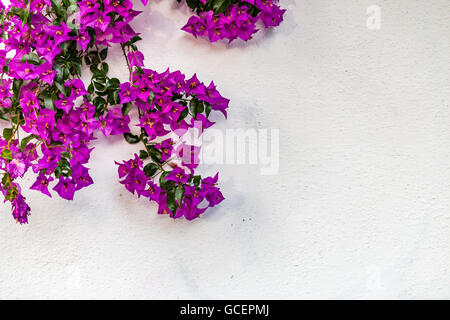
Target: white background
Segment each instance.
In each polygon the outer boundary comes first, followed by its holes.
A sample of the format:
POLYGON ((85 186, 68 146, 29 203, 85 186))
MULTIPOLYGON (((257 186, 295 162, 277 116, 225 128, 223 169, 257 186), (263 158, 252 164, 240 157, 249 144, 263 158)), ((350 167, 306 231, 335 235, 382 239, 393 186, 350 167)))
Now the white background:
MULTIPOLYGON (((223 94, 232 100, 229 118, 218 122, 217 128, 280 128, 280 173, 273 176, 261 176, 257 166, 209 165, 204 172, 210 174, 219 171, 227 202, 195 222, 175 221, 156 214, 155 206, 126 192, 117 182, 117 169, 112 160, 129 159, 134 149, 118 139, 97 141, 91 165, 95 186, 81 191, 73 202, 49 198, 32 191, 25 192, 33 208, 30 225, 21 226, 12 219, 8 205, 0 204, 0 298, 333 298, 450 298, 450 211, 450 58, 450 0, 351 1, 347 0, 286 0, 281 3, 288 10, 284 23, 274 31, 261 33, 250 43, 213 44, 193 38, 179 30, 188 18, 188 9, 171 1, 151 1, 134 25, 146 41, 139 44, 146 57, 146 66, 162 71, 169 66, 191 75, 195 72, 205 82, 214 80, 223 94), (373 3, 382 9, 382 25, 379 31, 368 30, 366 8, 373 3)), ((126 80, 126 67, 116 49, 110 63, 115 74, 126 80)))

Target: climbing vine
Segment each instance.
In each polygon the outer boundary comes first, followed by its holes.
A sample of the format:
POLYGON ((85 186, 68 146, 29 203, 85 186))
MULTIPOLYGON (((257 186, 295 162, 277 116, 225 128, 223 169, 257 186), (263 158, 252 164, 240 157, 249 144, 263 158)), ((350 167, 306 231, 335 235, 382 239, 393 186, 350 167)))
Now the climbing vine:
MULTIPOLYGON (((137 46, 142 37, 129 25, 140 12, 135 10, 131 0, 12 0, 8 6, 0 3, 0 65, 1 69, 0 88, 0 118, 4 127, 0 140, 0 190, 6 202, 10 203, 13 217, 18 223, 27 223, 31 210, 20 184, 20 179, 27 175, 34 175, 34 182, 30 188, 51 197, 55 194, 64 199, 73 200, 76 192, 93 184, 87 165, 92 151, 92 141, 100 134, 106 136, 123 135, 125 141, 136 146, 136 153, 132 159, 116 162, 120 182, 129 192, 156 202, 159 206, 158 213, 175 218, 195 219, 224 200, 218 185, 218 175, 204 178, 196 172, 200 147, 188 143, 183 138, 189 130, 196 128, 202 133, 214 124, 209 118, 211 114, 219 112, 226 117, 229 101, 220 94, 214 83, 204 84, 194 75, 188 78, 180 71, 155 71, 144 66, 144 56, 137 46), (129 75, 128 81, 123 83, 109 75, 108 50, 115 47, 122 51, 129 75), (133 124, 129 114, 136 114, 138 120, 133 124), (88 72, 90 79, 88 83, 82 82, 88 72)), ((256 31, 256 25, 260 20, 264 27, 276 26, 281 22, 284 11, 271 1, 187 0, 187 5, 196 12, 183 29, 197 36, 206 36, 210 41, 243 39, 248 41, 256 31)))

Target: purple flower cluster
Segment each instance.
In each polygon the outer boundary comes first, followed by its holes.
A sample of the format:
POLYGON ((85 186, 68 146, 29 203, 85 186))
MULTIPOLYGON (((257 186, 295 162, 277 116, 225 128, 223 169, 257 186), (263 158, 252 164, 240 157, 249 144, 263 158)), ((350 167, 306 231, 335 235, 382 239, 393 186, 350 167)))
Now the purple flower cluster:
POLYGON ((132 1, 128 0, 102 0, 98 1, 92 0, 82 0, 77 3, 80 8, 80 16, 79 21, 80 25, 78 37, 79 42, 85 50, 90 41, 92 35, 95 34, 95 44, 107 46, 114 43, 125 43, 137 35, 129 24, 141 12, 134 10, 132 1))
MULTIPOLYGON (((238 38, 247 41, 251 39, 253 34, 258 31, 256 24, 260 20, 266 28, 278 26, 283 20, 283 15, 286 10, 282 10, 279 6, 275 4, 275 0, 243 0, 228 6, 225 12, 216 14, 214 10, 209 10, 200 12, 199 16, 192 16, 182 30, 192 34, 196 37, 203 36, 208 37, 211 43, 223 39, 229 39, 230 42, 238 38)), ((200 0, 205 5, 212 1, 200 0)))
POLYGON ((20 223, 27 223, 30 212, 30 207, 27 205, 26 200, 21 191, 20 185, 14 182, 14 179, 23 177, 27 170, 31 167, 31 163, 37 159, 37 154, 32 145, 27 146, 25 150, 21 150, 18 144, 18 140, 7 141, 3 139, 0 139, 0 151, 1 155, 0 160, 0 172, 4 173, 0 186, 0 190, 4 196, 5 202, 7 201, 11 202, 12 208, 12 214, 15 220, 20 223))
POLYGON ((122 163, 117 163, 119 167, 119 176, 122 180, 121 183, 131 192, 155 202, 159 205, 158 210, 158 214, 166 214, 175 219, 183 217, 190 221, 201 216, 209 207, 213 207, 222 202, 224 198, 219 188, 217 187, 218 175, 195 181, 193 176, 180 167, 176 167, 170 171, 165 171, 160 185, 154 184, 153 177, 149 177, 144 170, 143 162, 136 154, 134 159, 131 159, 122 163))
MULTIPOLYGON (((51 197, 50 187, 63 199, 72 200, 76 191, 91 185, 93 181, 86 166, 89 160, 92 149, 88 146, 94 138, 94 132, 100 130, 106 135, 121 134, 129 131, 129 117, 123 115, 120 108, 110 108, 103 116, 97 117, 96 106, 89 102, 88 93, 83 82, 77 77, 82 74, 67 75, 71 69, 67 68, 67 60, 71 53, 68 45, 76 40, 84 52, 90 40, 89 31, 70 29, 65 21, 55 24, 49 11, 53 9, 50 0, 33 0, 28 4, 22 1, 13 0, 4 14, 9 16, 1 26, 5 36, 0 41, 5 49, 0 52, 0 67, 2 71, 0 83, 0 116, 9 117, 14 128, 3 130, 3 138, 0 142, 0 173, 4 173, 0 188, 6 201, 11 203, 13 216, 19 223, 26 223, 30 208, 26 203, 20 187, 15 180, 21 178, 30 168, 37 178, 31 188, 51 197), (29 134, 19 142, 20 132, 29 134), (29 11, 29 16, 24 15, 25 9, 29 11), (58 83, 54 80, 58 77, 58 83)), ((129 36, 117 36, 121 42, 129 36)), ((90 31, 101 32, 93 27, 90 31)), ((89 25, 93 21, 84 19, 89 25)), ((72 61, 78 61, 75 55, 72 61)), ((122 31, 127 30, 125 26, 122 31)))
MULTIPOLYGON (((8 7, 0 2, 0 117, 10 126, 5 128, 0 138, 0 189, 5 201, 10 203, 14 219, 20 223, 27 223, 31 210, 18 182, 29 172, 35 176, 34 182, 30 188, 50 197, 54 191, 63 199, 72 200, 76 192, 94 183, 87 166, 92 150, 91 143, 98 131, 107 136, 122 134, 128 143, 141 145, 142 150, 131 159, 117 164, 120 182, 129 192, 159 203, 158 214, 167 214, 174 219, 184 217, 191 221, 223 201, 224 197, 217 186, 218 176, 203 178, 195 172, 199 164, 200 147, 183 139, 189 131, 196 130, 202 133, 215 123, 208 119, 212 112, 221 112, 226 118, 229 101, 220 94, 212 81, 208 86, 199 81, 196 75, 188 79, 180 71, 160 73, 144 67, 144 57, 135 44, 141 39, 129 24, 140 12, 133 9, 132 0, 83 0, 71 1, 29 0, 11 0, 8 7), (108 48, 116 44, 120 45, 129 70, 129 81, 124 83, 108 76, 109 66, 106 61, 108 48), (131 133, 129 114, 133 109, 138 116, 137 134, 131 133), (86 84, 81 80, 85 69, 89 69, 92 75, 90 83, 86 84)), ((199 17, 192 17, 183 29, 197 36, 208 36, 211 41, 240 38, 248 41, 257 30, 255 25, 260 19, 265 27, 277 26, 282 20, 284 12, 271 0, 191 0, 188 5, 198 6, 199 17)), ((141 0, 145 6, 149 0, 141 0)))
MULTIPOLYGON (((138 125, 141 129, 145 148, 142 153, 150 155, 152 162, 144 167, 143 162, 136 154, 134 159, 119 164, 119 175, 121 182, 128 191, 157 202, 159 206, 158 213, 169 213, 171 217, 176 218, 184 217, 191 220, 201 215, 209 207, 215 206, 224 199, 220 191, 216 186, 218 176, 202 179, 194 173, 199 164, 198 157, 201 148, 182 142, 178 144, 170 138, 163 139, 170 133, 175 133, 177 137, 182 138, 190 128, 197 128, 201 131, 215 124, 207 119, 211 111, 220 111, 226 116, 229 100, 221 96, 213 82, 208 86, 198 80, 196 75, 186 80, 184 75, 179 71, 159 73, 153 70, 140 68, 141 63, 135 63, 130 58, 130 68, 137 67, 135 71, 131 73, 130 82, 121 84, 120 98, 122 103, 135 103, 140 116, 138 125), (154 178, 160 174, 159 186, 154 183, 154 178), (154 143, 150 142, 162 138, 162 142, 154 143)), ((129 56, 135 56, 136 52, 130 52, 129 56)))

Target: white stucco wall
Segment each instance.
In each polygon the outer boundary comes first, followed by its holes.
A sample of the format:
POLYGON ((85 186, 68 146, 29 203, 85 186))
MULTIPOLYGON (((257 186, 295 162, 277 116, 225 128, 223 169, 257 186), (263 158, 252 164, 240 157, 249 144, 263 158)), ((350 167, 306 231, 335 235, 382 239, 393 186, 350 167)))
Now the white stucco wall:
MULTIPOLYGON (((97 141, 91 165, 95 186, 79 192, 74 202, 48 198, 35 192, 26 191, 33 210, 30 225, 20 226, 11 219, 8 205, 0 204, 0 298, 356 298, 450 298, 450 102, 450 2, 446 0, 285 0, 281 3, 288 9, 285 22, 276 30, 259 34, 251 43, 215 44, 196 40, 178 30, 188 18, 187 9, 179 9, 174 1, 151 1, 135 24, 146 40, 140 44, 148 66, 162 70, 169 66, 189 74, 196 72, 203 81, 214 80, 223 94, 232 100, 228 121, 219 121, 218 128, 280 128, 280 173, 274 176, 261 176, 257 166, 222 165, 204 168, 206 173, 221 172, 222 185, 227 201, 196 222, 175 221, 156 215, 155 206, 134 197, 119 185, 113 160, 128 159, 134 149, 118 139, 97 141), (381 30, 369 30, 366 25, 368 5, 380 5, 382 22, 381 30)), ((117 50, 110 63, 115 74, 126 79, 125 65, 117 50)))

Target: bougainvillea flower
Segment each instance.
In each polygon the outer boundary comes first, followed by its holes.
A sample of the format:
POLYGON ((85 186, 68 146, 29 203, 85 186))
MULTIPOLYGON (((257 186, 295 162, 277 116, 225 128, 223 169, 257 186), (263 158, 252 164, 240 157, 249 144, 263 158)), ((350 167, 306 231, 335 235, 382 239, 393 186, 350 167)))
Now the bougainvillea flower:
POLYGON ((65 22, 62 22, 60 26, 52 25, 54 26, 44 26, 44 29, 47 33, 48 34, 54 38, 54 45, 56 46, 73 38, 68 35, 71 31, 67 26, 65 22))
POLYGON ((5 99, 7 100, 0 100, 0 108, 10 108, 11 106, 11 100, 9 99, 5 99))
POLYGON ((99 29, 104 32, 105 32, 109 25, 111 21, 111 17, 103 12, 104 13, 96 12, 90 17, 91 21, 85 25, 88 26, 99 29))
POLYGON ((7 170, 13 180, 20 177, 23 177, 27 169, 26 163, 21 159, 15 158, 14 157, 7 165, 7 170))
POLYGON ((149 188, 146 191, 146 195, 150 200, 157 201, 159 200, 161 192, 161 188, 158 185, 151 181, 148 181, 149 188))
POLYGON ((53 85, 53 82, 57 72, 56 71, 52 69, 52 65, 48 62, 47 61, 40 65, 36 68, 36 73, 40 74, 43 81, 47 83, 51 86, 53 85))
POLYGON ((149 113, 151 114, 146 114, 142 117, 140 118, 140 122, 137 126, 141 127, 145 130, 148 135, 152 140, 159 136, 163 136, 169 133, 164 127, 162 120, 161 115, 154 113, 149 113))
POLYGON ((67 200, 73 200, 76 189, 76 185, 74 181, 72 179, 64 177, 60 177, 59 180, 58 184, 52 189, 57 192, 60 197, 67 200))
POLYGON ((81 32, 77 37, 77 42, 80 46, 82 48, 83 52, 85 52, 91 40, 90 36, 89 36, 88 32, 81 32))
POLYGON ((46 43, 48 44, 38 47, 37 47, 36 51, 46 60, 51 63, 52 63, 56 56, 61 53, 61 48, 58 46, 52 45, 54 44, 46 43))
POLYGON ((60 99, 54 101, 55 106, 59 109, 61 109, 65 111, 67 114, 74 106, 73 99, 69 97, 66 97, 62 94, 59 95, 60 99))
POLYGON ((19 192, 16 197, 11 203, 12 207, 12 214, 15 220, 21 224, 28 223, 28 216, 30 213, 31 209, 26 202, 26 199, 19 192))
POLYGON ((70 80, 67 80, 64 85, 71 88, 74 95, 76 97, 84 96, 89 94, 89 93, 86 89, 84 83, 79 79, 74 79, 70 80))
POLYGON ((143 67, 144 65, 143 60, 144 62, 144 55, 139 51, 133 51, 128 54, 128 58, 131 66, 134 67, 143 67))
POLYGON ((25 80, 32 80, 37 78, 40 76, 34 71, 36 70, 35 65, 31 64, 27 62, 22 63, 18 62, 11 62, 10 64, 10 68, 17 74, 18 78, 25 80))
POLYGON ((160 150, 162 155, 161 160, 163 162, 167 160, 171 157, 173 150, 173 145, 174 143, 172 139, 168 139, 166 140, 165 140, 161 143, 155 144, 155 148, 160 150))
POLYGON ((37 178, 35 182, 30 188, 30 189, 34 190, 39 191, 44 194, 50 197, 52 197, 52 196, 48 189, 50 182, 52 182, 54 179, 50 176, 45 176, 44 174, 40 174, 37 178))
POLYGON ((75 167, 72 172, 72 176, 76 185, 76 190, 79 190, 93 184, 93 180, 89 174, 89 169, 81 165, 75 167))
POLYGON ((183 183, 183 184, 187 183, 187 182, 189 178, 189 174, 186 174, 184 170, 178 167, 172 170, 172 172, 164 179, 168 180, 173 181, 177 183, 183 183))
POLYGON ((46 6, 51 6, 51 1, 49 0, 35 0, 30 2, 30 11, 33 12, 37 12, 35 13, 41 12, 44 8, 46 6))
POLYGON ((130 102, 135 100, 137 95, 138 91, 135 87, 131 86, 131 84, 127 82, 127 83, 122 84, 120 85, 120 89, 121 89, 119 93, 120 99, 122 104, 130 102))

